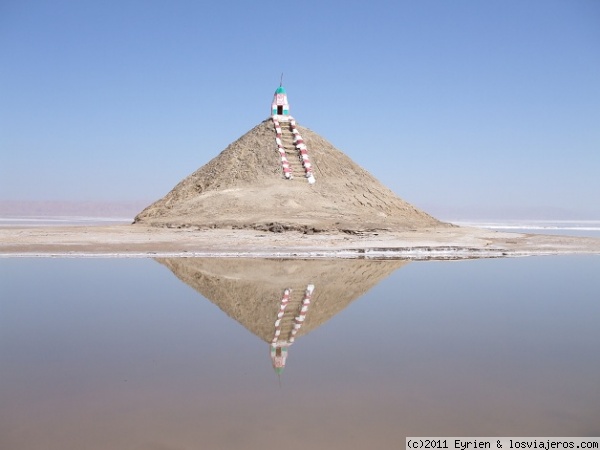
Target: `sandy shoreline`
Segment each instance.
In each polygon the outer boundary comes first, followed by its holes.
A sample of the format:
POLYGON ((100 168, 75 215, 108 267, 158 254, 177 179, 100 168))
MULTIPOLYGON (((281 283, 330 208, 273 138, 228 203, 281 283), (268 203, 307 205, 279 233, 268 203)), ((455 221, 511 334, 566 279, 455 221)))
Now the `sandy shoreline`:
POLYGON ((183 256, 248 257, 327 258, 339 257, 350 258, 364 257, 375 258, 450 259, 560 254, 600 254, 600 239, 594 238, 499 232, 469 227, 435 228, 423 230, 391 232, 369 232, 355 234, 337 233, 318 233, 310 235, 297 232, 272 233, 253 230, 236 230, 218 229, 202 230, 157 228, 135 225, 104 226, 34 227, 10 228, 0 228, 0 257, 164 257, 183 256))

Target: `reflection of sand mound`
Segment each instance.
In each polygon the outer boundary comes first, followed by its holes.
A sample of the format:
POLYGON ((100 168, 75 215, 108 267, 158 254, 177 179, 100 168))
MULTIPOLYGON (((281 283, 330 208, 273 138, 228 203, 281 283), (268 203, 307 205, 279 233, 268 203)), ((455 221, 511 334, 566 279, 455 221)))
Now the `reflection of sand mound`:
POLYGON ((196 258, 165 258, 156 260, 166 266, 180 279, 215 304, 228 315, 266 342, 271 342, 274 331, 274 323, 277 317, 284 289, 292 288, 292 297, 300 303, 308 284, 315 286, 311 301, 311 305, 304 322, 297 336, 301 336, 323 324, 398 268, 407 263, 406 261, 330 260, 276 260, 196 258))
MULTIPOLYGON (((267 119, 231 144, 215 158, 180 182, 171 192, 142 211, 135 219, 136 223, 165 227, 226 227, 267 229, 330 230, 400 229, 441 226, 440 222, 401 199, 343 153, 316 133, 303 127, 298 127, 307 146, 317 181, 312 185, 299 175, 293 180, 284 180, 273 122, 267 119)), ((297 157, 290 153, 289 158, 297 157)))

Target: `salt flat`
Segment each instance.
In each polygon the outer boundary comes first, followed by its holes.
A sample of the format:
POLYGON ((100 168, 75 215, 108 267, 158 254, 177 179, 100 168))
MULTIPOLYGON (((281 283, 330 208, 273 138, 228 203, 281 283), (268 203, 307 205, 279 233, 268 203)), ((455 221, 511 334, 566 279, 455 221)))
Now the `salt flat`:
POLYGON ((318 257, 343 257, 350 258, 363 257, 382 258, 389 257, 415 259, 450 259, 558 254, 600 254, 600 239, 595 238, 502 232, 470 227, 438 227, 414 230, 359 232, 355 233, 329 232, 306 234, 296 231, 290 231, 278 233, 248 229, 219 229, 161 228, 137 225, 0 228, 0 257, 36 256, 43 257, 136 257, 181 256, 281 257, 313 258, 318 257))

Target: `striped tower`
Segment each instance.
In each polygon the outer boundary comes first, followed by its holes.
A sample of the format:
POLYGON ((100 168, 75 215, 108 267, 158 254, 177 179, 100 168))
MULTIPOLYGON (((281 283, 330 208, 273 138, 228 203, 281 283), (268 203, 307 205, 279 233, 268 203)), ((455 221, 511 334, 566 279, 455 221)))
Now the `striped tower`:
POLYGON ((271 116, 285 116, 289 115, 289 105, 286 92, 284 87, 280 85, 276 90, 274 96, 271 106, 271 116))
POLYGON ((315 180, 313 168, 308 153, 308 149, 296 125, 296 121, 289 113, 289 105, 285 89, 281 86, 276 90, 271 107, 272 119, 276 134, 275 139, 282 166, 283 173, 285 179, 292 180, 294 176, 304 172, 304 176, 307 180, 309 184, 314 184, 315 180), (283 122, 285 126, 281 126, 283 122))

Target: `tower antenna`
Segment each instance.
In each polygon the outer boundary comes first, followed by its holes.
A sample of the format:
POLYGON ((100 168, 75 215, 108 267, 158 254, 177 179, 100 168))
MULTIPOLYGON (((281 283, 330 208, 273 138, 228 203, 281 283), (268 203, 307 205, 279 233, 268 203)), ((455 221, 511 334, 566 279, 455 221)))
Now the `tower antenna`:
POLYGON ((283 72, 281 73, 280 82, 280 87, 282 86, 283 76, 283 72))

